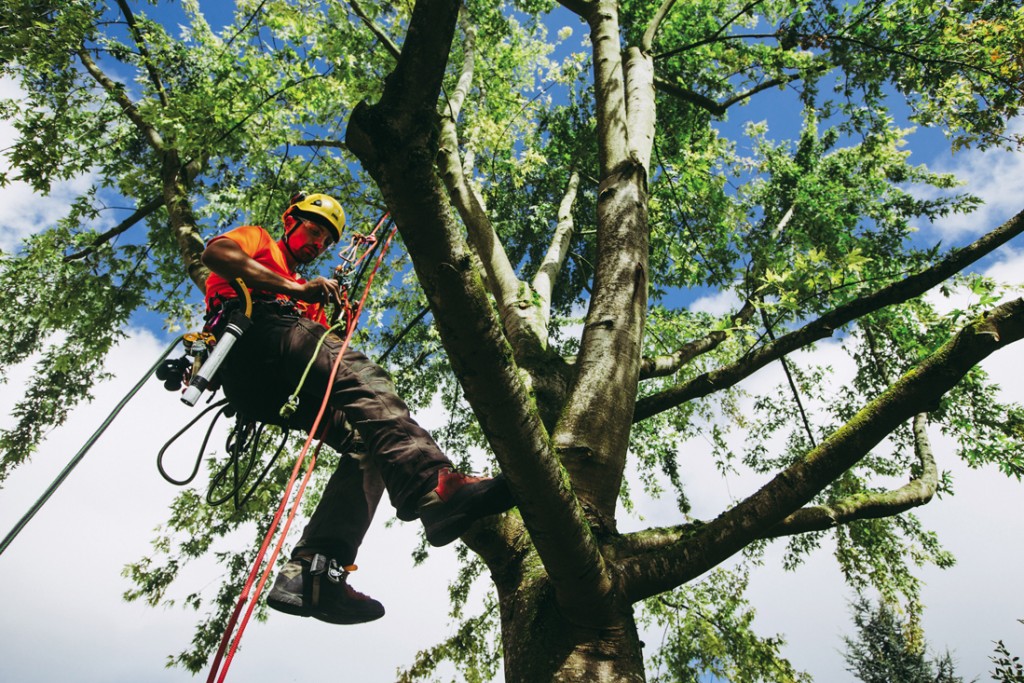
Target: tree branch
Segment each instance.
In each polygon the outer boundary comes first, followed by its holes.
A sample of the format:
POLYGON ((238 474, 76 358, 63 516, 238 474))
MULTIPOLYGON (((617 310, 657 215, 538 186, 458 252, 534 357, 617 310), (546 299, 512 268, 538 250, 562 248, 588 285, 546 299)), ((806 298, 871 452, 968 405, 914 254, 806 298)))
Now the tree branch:
POLYGON ((661 25, 677 0, 664 0, 656 13, 649 23, 642 38, 641 48, 644 53, 650 54, 653 46, 654 39, 661 25))
POLYGON ((189 181, 188 174, 188 165, 183 165, 176 149, 169 149, 161 155, 161 179, 163 202, 167 209, 170 226, 188 275, 200 291, 204 292, 209 270, 201 261, 201 255, 205 246, 198 229, 193 209, 186 186, 189 181))
POLYGON ((552 437, 577 493, 598 526, 612 530, 629 440, 629 425, 620 418, 633 409, 637 390, 648 295, 649 228, 647 220, 647 170, 643 161, 651 151, 644 148, 643 126, 639 126, 636 141, 627 123, 626 86, 623 70, 617 2, 602 0, 586 17, 591 30, 600 171, 597 204, 597 238, 593 288, 575 365, 576 378, 552 437))
POLYGON ((919 413, 935 409, 943 396, 957 384, 968 371, 993 352, 1024 338, 1024 299, 1016 299, 991 310, 964 327, 956 336, 859 411, 853 418, 800 460, 781 472, 759 490, 708 524, 660 531, 634 543, 646 551, 620 563, 629 599, 634 602, 681 585, 725 560, 754 540, 771 535, 775 527, 797 511, 845 471, 852 467, 904 421, 919 413))
POLYGON ((464 60, 458 83, 441 112, 441 136, 437 159, 437 165, 449 194, 467 229, 470 242, 486 274, 485 282, 499 307, 502 322, 517 357, 521 359, 542 349, 547 343, 546 327, 542 329, 539 315, 532 315, 532 297, 526 285, 520 281, 491 222, 482 198, 476 188, 468 182, 460 155, 457 121, 472 84, 474 69, 476 28, 465 21, 466 12, 461 10, 465 35, 464 60))
POLYGON ((568 618, 579 623, 607 623, 615 617, 610 605, 614 588, 598 546, 554 452, 543 424, 472 261, 470 251, 455 222, 434 165, 437 149, 436 107, 459 8, 455 0, 417 0, 401 54, 377 105, 358 104, 351 117, 345 141, 374 179, 392 211, 429 302, 448 357, 517 500, 532 541, 542 559, 558 601, 568 618))
POLYGON ((151 82, 155 89, 160 102, 165 107, 169 106, 165 90, 156 69, 143 36, 138 26, 133 13, 125 0, 117 0, 118 5, 124 15, 130 31, 141 56, 151 82))
POLYGON ((669 50, 665 52, 654 55, 653 59, 658 60, 670 57, 675 55, 704 45, 735 40, 777 38, 778 33, 767 33, 721 36, 717 31, 713 36, 669 50))
POLYGON ((643 168, 645 183, 650 170, 650 160, 655 131, 655 115, 654 66, 650 55, 635 47, 631 47, 626 50, 624 66, 624 86, 626 97, 626 128, 628 132, 628 156, 643 168))
POLYGON ((783 77, 771 79, 760 84, 721 103, 698 93, 683 88, 660 78, 654 78, 654 86, 660 91, 696 105, 716 116, 724 115, 728 108, 765 90, 801 79, 803 77, 800 72, 783 77))
POLYGON ((937 264, 920 272, 836 308, 816 320, 753 351, 742 359, 730 365, 694 378, 680 385, 638 400, 633 418, 636 422, 689 401, 732 386, 769 363, 795 350, 832 335, 835 330, 869 313, 917 297, 996 249, 1024 231, 1024 211, 964 248, 953 251, 937 264))
POLYGON ((565 192, 560 203, 556 228, 547 252, 532 282, 533 291, 537 294, 546 329, 549 320, 553 287, 567 255, 574 227, 572 208, 577 192, 579 181, 579 173, 573 170, 565 192))
POLYGON ((719 104, 714 100, 691 90, 685 89, 675 84, 669 82, 661 78, 655 77, 654 82, 655 88, 660 91, 692 104, 699 106, 715 116, 720 116, 724 114, 726 110, 724 106, 719 104))
POLYGON ((768 80, 752 88, 729 99, 722 104, 723 110, 727 110, 731 106, 749 98, 765 90, 799 80, 803 77, 803 73, 796 73, 768 80))
POLYGON ((713 350, 728 338, 732 330, 745 324, 751 319, 756 309, 751 301, 747 300, 741 310, 732 317, 730 328, 725 330, 715 330, 696 340, 686 343, 671 355, 658 356, 644 359, 641 365, 640 378, 642 380, 672 375, 695 358, 713 350))
POLYGON ((141 116, 136 106, 126 94, 124 86, 112 80, 99 68, 85 49, 80 47, 76 53, 87 71, 118 104, 125 114, 156 151, 162 152, 164 148, 164 142, 158 131, 141 116))
POLYGON ((399 48, 385 32, 371 20, 357 0, 348 0, 348 3, 354 12, 381 42, 392 56, 397 60, 400 54, 399 48))
POLYGON ((157 196, 136 209, 134 213, 116 226, 98 236, 89 246, 78 252, 65 256, 63 260, 67 262, 83 258, 92 253, 95 249, 131 228, 135 224, 152 213, 165 203, 162 196, 157 196))
POLYGON ((851 496, 830 504, 802 508, 787 517, 765 534, 766 539, 828 529, 860 519, 873 519, 895 516, 907 510, 927 504, 933 498, 938 486, 938 472, 930 442, 927 435, 925 414, 921 413, 913 417, 913 428, 915 443, 915 452, 920 462, 921 474, 897 490, 879 493, 864 493, 851 496))
POLYGON ((347 149, 347 146, 344 141, 331 139, 303 139, 289 143, 297 146, 312 147, 324 147, 340 149, 347 149))

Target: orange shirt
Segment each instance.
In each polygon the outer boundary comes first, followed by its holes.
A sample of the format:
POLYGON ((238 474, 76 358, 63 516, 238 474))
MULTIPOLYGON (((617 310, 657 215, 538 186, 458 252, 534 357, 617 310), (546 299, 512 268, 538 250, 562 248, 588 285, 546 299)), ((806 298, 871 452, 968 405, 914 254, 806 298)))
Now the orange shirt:
MULTIPOLYGON (((212 242, 219 239, 231 239, 247 254, 262 265, 285 278, 301 284, 307 282, 288 268, 286 257, 279 244, 269 234, 266 230, 258 226, 243 226, 213 238, 212 242)), ((237 297, 235 291, 226 279, 215 273, 211 272, 206 282, 206 304, 208 312, 219 297, 222 300, 237 297)), ((298 314, 326 326, 326 315, 321 305, 291 299, 287 294, 275 293, 277 299, 294 300, 298 314)))

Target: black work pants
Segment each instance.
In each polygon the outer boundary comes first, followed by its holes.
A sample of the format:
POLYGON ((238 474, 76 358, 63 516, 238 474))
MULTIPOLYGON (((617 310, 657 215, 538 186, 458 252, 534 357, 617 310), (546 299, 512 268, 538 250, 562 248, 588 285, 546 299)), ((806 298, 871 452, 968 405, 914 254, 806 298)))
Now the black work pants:
MULTIPOLYGON (((329 392, 329 403, 320 427, 328 429, 326 442, 340 452, 340 460, 294 552, 322 552, 345 564, 352 563, 385 488, 400 520, 416 519, 416 504, 428 490, 438 469, 452 466, 430 435, 411 418, 407 405, 398 397, 389 376, 365 355, 347 348, 329 392), (349 434, 346 422, 355 429, 366 453, 345 452, 349 434)), ((278 412, 297 385, 311 357, 316 358, 300 392, 300 406, 287 425, 309 431, 327 390, 331 369, 343 343, 335 334, 328 335, 318 352, 315 347, 325 331, 322 326, 272 305, 261 305, 254 310, 253 323, 231 351, 219 373, 225 394, 232 404, 245 415, 264 422, 283 424, 278 412)))

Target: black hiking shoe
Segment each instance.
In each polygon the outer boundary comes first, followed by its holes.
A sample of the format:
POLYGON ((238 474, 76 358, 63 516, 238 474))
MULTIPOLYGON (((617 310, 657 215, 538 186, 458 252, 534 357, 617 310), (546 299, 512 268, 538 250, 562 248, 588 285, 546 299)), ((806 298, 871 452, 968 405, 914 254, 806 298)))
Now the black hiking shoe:
POLYGON ((382 617, 385 611, 381 603, 351 588, 346 580, 350 570, 346 568, 339 568, 336 561, 317 553, 311 560, 296 558, 287 563, 278 575, 267 599, 268 606, 281 612, 304 617, 312 617, 331 624, 354 624, 372 621, 382 617))
POLYGON ((446 468, 439 471, 436 487, 419 500, 417 511, 423 524, 428 543, 436 547, 447 545, 461 536, 478 518, 503 512, 513 507, 515 503, 502 474, 494 478, 480 478, 467 475, 446 468))

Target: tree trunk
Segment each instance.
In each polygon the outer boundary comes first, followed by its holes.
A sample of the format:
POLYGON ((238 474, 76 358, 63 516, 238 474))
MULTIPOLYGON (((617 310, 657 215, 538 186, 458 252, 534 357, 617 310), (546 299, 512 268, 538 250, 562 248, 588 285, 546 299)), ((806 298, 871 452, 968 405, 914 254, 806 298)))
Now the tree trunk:
POLYGON ((527 563, 533 562, 520 575, 519 580, 508 585, 498 582, 500 600, 504 654, 505 678, 508 683, 543 683, 548 681, 562 683, 642 683, 645 679, 642 649, 631 608, 627 606, 616 625, 601 629, 581 627, 567 620, 559 609, 554 591, 537 559, 534 555, 527 563))

